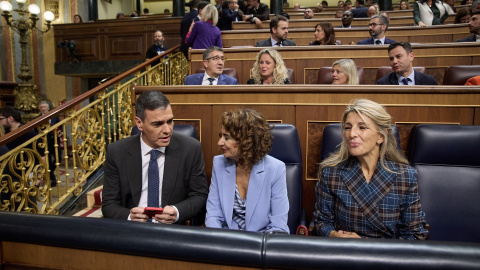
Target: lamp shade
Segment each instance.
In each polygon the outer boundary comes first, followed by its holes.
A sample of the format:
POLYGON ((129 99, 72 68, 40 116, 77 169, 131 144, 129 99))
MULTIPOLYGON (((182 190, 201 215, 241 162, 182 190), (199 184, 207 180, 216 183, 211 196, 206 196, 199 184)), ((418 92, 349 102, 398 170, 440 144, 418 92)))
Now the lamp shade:
POLYGON ((44 14, 44 18, 45 20, 50 22, 54 20, 55 18, 55 14, 54 16, 53 12, 49 11, 46 11, 44 14))
POLYGON ((1 1, 0 4, 0 8, 2 11, 11 12, 12 10, 12 6, 10 2, 6 1, 1 1))
POLYGON ((32 4, 28 6, 28 11, 29 9, 30 14, 36 15, 40 14, 40 8, 39 6, 35 4, 32 4))

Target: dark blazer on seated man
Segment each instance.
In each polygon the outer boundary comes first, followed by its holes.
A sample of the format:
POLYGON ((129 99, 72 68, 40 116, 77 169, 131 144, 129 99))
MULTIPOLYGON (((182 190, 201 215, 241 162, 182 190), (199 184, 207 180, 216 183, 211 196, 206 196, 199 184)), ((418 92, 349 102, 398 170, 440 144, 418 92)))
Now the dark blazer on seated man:
POLYGON ((154 220, 164 223, 183 223, 187 220, 203 214, 206 208, 206 202, 208 194, 208 187, 205 173, 202 149, 200 142, 192 138, 173 132, 173 113, 168 99, 161 93, 157 91, 148 91, 143 93, 137 98, 135 123, 142 133, 108 144, 104 166, 105 176, 102 197, 102 214, 107 218, 140 221, 148 221, 148 217, 144 212, 145 206, 163 207, 164 213, 155 215, 154 220))
POLYGON ((457 40, 456 42, 476 42, 476 35, 471 35, 473 36, 470 36, 466 38, 457 40))
MULTIPOLYGON (((263 40, 259 41, 256 43, 256 47, 272 47, 272 43, 270 38, 266 40, 263 40)), ((293 40, 289 40, 287 39, 282 41, 282 46, 296 46, 296 44, 293 40)))
MULTIPOLYGON (((414 71, 414 75, 415 85, 437 85, 437 83, 434 77, 417 71, 414 71)), ((393 72, 388 75, 381 78, 375 83, 378 85, 399 85, 397 74, 393 72)))
MULTIPOLYGON (((371 37, 370 38, 363 40, 358 41, 357 45, 363 45, 372 44, 376 44, 374 43, 374 39, 375 38, 371 37)), ((394 40, 389 39, 385 37, 384 45, 385 44, 391 44, 395 42, 394 40)))
MULTIPOLYGON (((191 75, 190 75, 186 77, 184 85, 202 85, 203 80, 205 73, 199 73, 191 75)), ((239 85, 238 80, 230 76, 224 74, 220 74, 218 78, 217 86, 218 85, 239 85)))

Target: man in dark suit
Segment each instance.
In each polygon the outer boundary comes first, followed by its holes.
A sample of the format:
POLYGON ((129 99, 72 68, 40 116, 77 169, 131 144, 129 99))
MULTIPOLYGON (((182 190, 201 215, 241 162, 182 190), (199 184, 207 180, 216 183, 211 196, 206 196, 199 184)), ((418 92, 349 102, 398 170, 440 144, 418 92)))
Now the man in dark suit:
POLYGON ((185 14, 181 21, 181 27, 180 31, 181 37, 180 49, 184 54, 187 59, 188 57, 188 46, 189 45, 185 44, 185 39, 188 32, 190 28, 192 22, 198 15, 198 5, 201 0, 191 0, 189 3, 191 11, 189 13, 185 14))
POLYGON ((376 45, 391 44, 395 42, 394 40, 389 39, 385 37, 386 29, 387 31, 389 22, 387 18, 381 15, 374 15, 370 20, 369 29, 369 33, 371 37, 368 39, 362 40, 357 43, 359 45, 363 45, 372 44, 376 45))
MULTIPOLYGON (((56 163, 56 151, 58 151, 58 156, 61 161, 62 151, 61 145, 56 150, 55 145, 55 133, 52 131, 47 134, 48 151, 47 160, 49 164, 51 187, 55 187, 57 184, 55 173, 57 168, 56 163)), ((37 117, 41 117, 43 115, 48 114, 49 111, 54 109, 53 104, 48 100, 42 100, 39 104, 40 115, 37 117)), ((53 126, 60 122, 59 116, 55 116, 49 120, 50 126, 53 126)), ((57 132, 57 144, 60 145, 59 140, 63 135, 62 128, 60 127, 57 132)))
MULTIPOLYGON (((154 45, 150 46, 146 53, 146 59, 150 59, 154 57, 167 51, 167 47, 164 45, 164 41, 163 32, 159 30, 156 30, 154 34, 154 45)), ((156 61, 151 64, 152 66, 157 65, 160 61, 156 61)))
POLYGON ((463 39, 457 40, 457 42, 475 42, 480 41, 480 10, 476 11, 475 11, 470 20, 468 24, 470 29, 470 33, 471 33, 475 34, 471 36, 463 39))
POLYGON ((248 21, 257 25, 257 27, 261 27, 263 21, 269 20, 269 9, 268 5, 261 3, 260 4, 260 0, 250 0, 249 8, 248 8, 243 17, 243 21, 248 21))
POLYGON ((277 15, 270 21, 270 29, 271 37, 266 40, 259 41, 256 43, 256 47, 271 47, 292 46, 296 46, 295 42, 287 39, 288 31, 288 20, 285 16, 277 15))
POLYGON ((356 0, 355 4, 356 8, 352 10, 352 11, 354 18, 367 18, 368 16, 367 14, 368 8, 367 8, 363 5, 365 4, 364 0, 356 0))
POLYGON ((412 64, 414 59, 414 54, 411 47, 410 43, 406 42, 396 42, 389 45, 388 52, 391 65, 393 72, 377 81, 376 84, 385 85, 437 85, 437 83, 433 77, 413 70, 412 64))
POLYGON ((222 30, 232 30, 232 22, 235 22, 242 21, 242 18, 243 12, 239 9, 238 0, 228 0, 224 2, 228 4, 228 9, 223 9, 221 15, 219 19, 219 23, 218 27, 222 30))
POLYGON ((151 221, 163 223, 182 223, 205 211, 208 190, 204 167, 203 155, 200 142, 192 138, 173 132, 173 113, 168 99, 161 93, 157 91, 149 91, 141 94, 136 101, 136 113, 135 122, 141 133, 118 141, 108 145, 104 167, 105 172, 102 203, 102 210, 104 217, 109 218, 147 222, 148 218, 144 211, 145 206, 158 207, 163 207, 163 213, 154 215, 151 221))
POLYGON ((343 12, 342 19, 342 25, 340 26, 334 27, 337 28, 352 28, 351 24, 352 24, 353 19, 353 15, 351 11, 347 10, 343 12))
POLYGON ((238 80, 234 78, 227 75, 223 74, 224 62, 225 61, 223 49, 217 46, 213 46, 206 49, 203 53, 203 62, 205 69, 205 73, 199 73, 187 76, 185 80, 185 85, 238 85, 238 80))

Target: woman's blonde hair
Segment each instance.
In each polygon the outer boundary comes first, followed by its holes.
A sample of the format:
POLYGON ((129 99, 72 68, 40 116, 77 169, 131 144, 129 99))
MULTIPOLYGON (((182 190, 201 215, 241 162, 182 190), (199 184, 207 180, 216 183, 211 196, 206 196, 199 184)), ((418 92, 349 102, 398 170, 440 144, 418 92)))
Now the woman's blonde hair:
POLYGON ((335 61, 332 66, 332 69, 335 65, 339 65, 340 67, 348 77, 348 83, 346 84, 353 85, 358 85, 359 81, 357 72, 357 68, 354 61, 351 59, 342 59, 335 61))
POLYGON ((267 54, 271 56, 275 63, 275 67, 273 73, 273 77, 272 84, 283 84, 288 77, 288 73, 283 60, 279 53, 273 49, 263 49, 257 54, 256 61, 253 66, 252 71, 252 76, 256 84, 261 84, 262 80, 259 64, 260 59, 263 54, 267 54))
POLYGON ((204 21, 204 22, 208 20, 212 21, 212 25, 215 26, 217 25, 218 21, 218 12, 217 8, 213 5, 211 4, 209 4, 203 8, 201 14, 202 21, 204 21))
POLYGON ((373 101, 366 99, 358 99, 353 101, 347 107, 343 114, 341 125, 342 142, 339 150, 332 154, 319 165, 319 179, 322 171, 326 167, 334 167, 346 161, 352 157, 349 152, 347 146, 348 143, 344 133, 346 117, 351 113, 356 113, 363 119, 366 117, 370 119, 375 125, 375 127, 368 127, 372 129, 375 128, 385 140, 380 145, 380 162, 383 168, 391 172, 385 165, 385 160, 408 165, 408 161, 402 153, 397 149, 397 142, 391 124, 391 117, 387 112, 383 106, 373 101))

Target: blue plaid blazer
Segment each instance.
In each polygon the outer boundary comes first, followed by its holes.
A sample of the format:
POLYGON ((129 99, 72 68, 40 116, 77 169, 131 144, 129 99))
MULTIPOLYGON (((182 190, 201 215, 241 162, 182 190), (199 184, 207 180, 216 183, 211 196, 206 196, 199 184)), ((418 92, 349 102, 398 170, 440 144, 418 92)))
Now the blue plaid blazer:
POLYGON ((407 165, 386 161, 385 166, 395 173, 391 173, 383 168, 379 161, 370 183, 367 183, 357 158, 353 157, 338 166, 324 168, 315 189, 317 199, 314 216, 316 230, 319 235, 328 236, 332 230, 342 230, 356 233, 362 237, 383 238, 426 239, 429 233, 425 228, 425 214, 421 209, 420 198, 418 193, 417 174, 415 169, 407 165))

